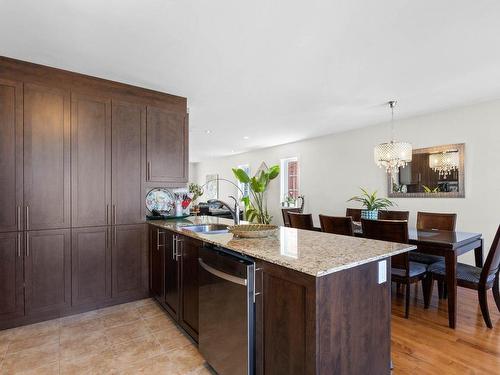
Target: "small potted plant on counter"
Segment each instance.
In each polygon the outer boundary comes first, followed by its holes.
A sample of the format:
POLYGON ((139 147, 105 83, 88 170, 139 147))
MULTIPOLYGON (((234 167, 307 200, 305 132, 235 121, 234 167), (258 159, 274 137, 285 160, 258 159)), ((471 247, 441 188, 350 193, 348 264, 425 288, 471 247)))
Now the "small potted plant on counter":
POLYGON ((381 198, 377 197, 377 190, 372 193, 368 192, 365 188, 360 188, 362 194, 358 196, 355 196, 349 199, 348 202, 353 201, 361 203, 364 209, 361 212, 361 218, 365 219, 374 220, 378 220, 378 210, 384 210, 390 207, 395 206, 395 203, 390 200, 386 198, 381 198))
POLYGON ((204 194, 204 192, 201 186, 196 183, 191 182, 188 186, 188 190, 193 204, 192 211, 196 216, 199 212, 199 208, 197 204, 196 200, 204 194))

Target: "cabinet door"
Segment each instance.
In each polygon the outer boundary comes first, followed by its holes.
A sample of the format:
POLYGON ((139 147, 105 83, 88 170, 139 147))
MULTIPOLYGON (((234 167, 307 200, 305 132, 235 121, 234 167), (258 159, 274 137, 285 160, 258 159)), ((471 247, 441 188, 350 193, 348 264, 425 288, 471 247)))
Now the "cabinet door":
POLYGON ((83 228, 73 229, 71 233, 71 238, 72 244, 71 248, 72 278, 72 305, 74 306, 98 303, 111 297, 111 253, 109 235, 109 227, 93 227, 91 228, 83 228))
POLYGON ((22 225, 21 210, 23 203, 23 157, 22 153, 23 121, 23 94, 22 83, 0 79, 0 208, 0 232, 15 231, 22 230, 22 225))
POLYGON ((22 316, 24 312, 23 273, 22 232, 13 232, 11 233, 0 233, 0 321, 22 316))
POLYGON ((165 231, 164 239, 165 253, 165 306, 175 320, 178 320, 179 306, 179 265, 175 254, 176 242, 175 244, 176 235, 169 231, 165 231))
POLYGON ((61 228, 70 228, 70 94, 61 89, 31 84, 25 84, 24 91, 24 188, 25 220, 27 230, 61 228))
POLYGON ((180 282, 181 286, 181 312, 180 323, 183 328, 190 333, 193 338, 197 339, 199 322, 198 321, 199 314, 198 313, 198 266, 199 248, 203 245, 200 241, 187 237, 179 236, 178 246, 181 256, 180 260, 181 264, 180 282))
POLYGON ((134 225, 116 226, 112 227, 113 234, 112 257, 112 298, 147 295, 147 257, 145 224, 138 225, 134 225))
POLYGON ((145 130, 145 107, 123 102, 113 101, 112 106, 112 216, 112 224, 134 224, 144 222, 144 199, 142 189, 143 174, 144 168, 140 168, 144 165, 144 149, 141 145, 142 135, 145 130))
POLYGON ((72 227, 108 225, 109 221, 111 197, 111 102, 107 99, 76 94, 73 93, 71 105, 71 177, 72 183, 72 227))
POLYGON ((25 238, 26 242, 25 249, 26 313, 35 315, 39 313, 50 312, 61 312, 71 306, 71 270, 70 229, 53 230, 35 231, 25 232, 25 238))
POLYGON ((188 174, 188 130, 186 114, 153 107, 147 107, 147 126, 146 137, 147 159, 147 180, 157 182, 187 182, 188 174))
POLYGON ((153 226, 150 226, 149 235, 150 233, 150 247, 149 251, 150 257, 150 291, 153 297, 158 300, 162 304, 164 304, 165 296, 165 249, 164 245, 165 231, 153 226))

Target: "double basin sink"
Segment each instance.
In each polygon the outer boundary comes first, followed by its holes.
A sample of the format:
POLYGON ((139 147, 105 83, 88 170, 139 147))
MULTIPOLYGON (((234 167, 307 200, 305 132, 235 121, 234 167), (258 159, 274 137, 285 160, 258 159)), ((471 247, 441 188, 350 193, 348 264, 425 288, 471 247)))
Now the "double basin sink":
POLYGON ((182 227, 182 230, 191 231, 196 233, 205 234, 219 234, 228 233, 228 226, 223 224, 204 224, 202 225, 191 225, 182 227))

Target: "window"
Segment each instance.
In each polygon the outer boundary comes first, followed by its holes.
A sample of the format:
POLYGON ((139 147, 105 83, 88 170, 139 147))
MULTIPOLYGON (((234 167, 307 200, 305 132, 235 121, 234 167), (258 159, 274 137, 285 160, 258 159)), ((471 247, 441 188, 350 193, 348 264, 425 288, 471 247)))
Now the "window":
POLYGON ((291 157, 293 158, 281 159, 281 201, 282 205, 291 206, 295 206, 297 198, 300 194, 299 189, 299 163, 297 157, 291 157))
MULTIPOLYGON (((242 191, 243 191, 243 197, 248 197, 249 195, 249 184, 247 183, 242 183, 239 181, 237 181, 238 188, 242 191)), ((237 169, 241 169, 245 171, 250 178, 250 166, 247 164, 243 164, 245 165, 238 165, 237 169)), ((240 190, 239 192, 238 190, 238 196, 241 200, 242 196, 240 190)))

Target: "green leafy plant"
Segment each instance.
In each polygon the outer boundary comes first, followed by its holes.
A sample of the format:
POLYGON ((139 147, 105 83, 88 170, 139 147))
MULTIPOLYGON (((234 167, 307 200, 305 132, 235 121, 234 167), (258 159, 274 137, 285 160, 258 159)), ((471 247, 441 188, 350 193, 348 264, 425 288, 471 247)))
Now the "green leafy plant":
POLYGON ((204 194, 204 192, 201 186, 195 183, 190 183, 188 187, 188 189, 189 193, 193 194, 192 201, 194 202, 198 198, 204 194))
POLYGON ((242 200, 244 202, 246 219, 252 222, 256 222, 260 224, 268 224, 271 222, 272 216, 268 213, 265 198, 265 194, 271 181, 279 176, 280 170, 279 164, 260 171, 255 176, 251 177, 241 168, 236 168, 232 169, 234 175, 238 181, 245 184, 249 184, 249 190, 251 196, 243 197, 242 200))
POLYGON ((368 192, 365 188, 360 188, 362 194, 358 196, 354 196, 348 200, 348 202, 353 201, 360 202, 365 209, 369 211, 380 210, 384 210, 397 204, 386 198, 377 198, 377 190, 372 193, 368 192))
POLYGON ((423 188, 425 193, 439 193, 440 191, 440 190, 439 186, 438 186, 434 188, 433 189, 425 185, 422 185, 423 188))

